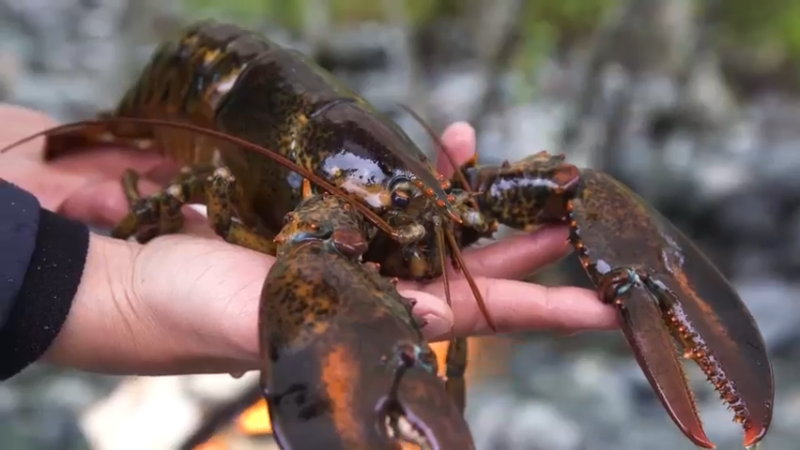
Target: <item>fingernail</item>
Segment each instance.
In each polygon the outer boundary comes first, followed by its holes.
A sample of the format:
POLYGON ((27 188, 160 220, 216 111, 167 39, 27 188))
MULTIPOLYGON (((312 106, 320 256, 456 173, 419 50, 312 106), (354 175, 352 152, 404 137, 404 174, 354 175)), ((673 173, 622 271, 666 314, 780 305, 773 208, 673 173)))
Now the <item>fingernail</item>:
POLYGON ((452 326, 450 322, 440 316, 432 314, 426 314, 421 317, 426 323, 422 330, 422 331, 426 338, 431 339, 437 338, 449 333, 452 326))

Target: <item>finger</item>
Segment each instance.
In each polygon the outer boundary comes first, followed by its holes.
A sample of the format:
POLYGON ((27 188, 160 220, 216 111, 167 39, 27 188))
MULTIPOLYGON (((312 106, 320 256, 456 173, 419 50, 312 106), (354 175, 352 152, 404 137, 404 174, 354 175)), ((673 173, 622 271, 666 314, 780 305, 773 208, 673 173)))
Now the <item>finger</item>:
POLYGON ((476 140, 474 127, 465 122, 455 122, 446 128, 442 135, 442 142, 450 158, 440 153, 437 157, 437 171, 448 178, 452 176, 455 170, 450 163, 451 158, 459 167, 471 159, 476 151, 476 140))
POLYGON ((453 326, 453 312, 441 299, 423 291, 399 289, 399 293, 404 297, 417 301, 412 311, 416 317, 421 319, 425 324, 422 328, 423 334, 428 338, 432 338, 448 334, 453 326))
MULTIPOLYGON (((473 276, 481 276, 489 278, 518 279, 528 276, 542 267, 555 262, 568 254, 573 249, 568 241, 568 229, 563 226, 548 226, 539 229, 535 232, 511 236, 483 247, 468 250, 463 253, 468 272, 473 276)), ((463 277, 461 273, 449 268, 452 277, 463 277)))
MULTIPOLYGON (((127 215, 130 209, 120 181, 116 180, 105 180, 83 186, 69 196, 63 203, 58 212, 79 221, 103 228, 112 228, 127 215)), ((147 196, 162 190, 161 186, 147 179, 140 179, 138 183, 139 192, 143 196, 147 196)), ((187 224, 191 221, 201 221, 205 223, 204 216, 186 206, 183 210, 187 224)))
MULTIPOLYGON (((130 209, 120 181, 116 180, 104 180, 85 185, 77 190, 65 200, 59 212, 71 218, 102 227, 112 227, 124 217, 130 209)), ((145 196, 158 191, 161 187, 148 180, 139 180, 138 186, 141 194, 145 196)))
MULTIPOLYGON (((525 282, 485 278, 477 278, 476 282, 487 306, 489 313, 499 332, 509 332, 536 329, 551 329, 569 332, 575 331, 612 329, 616 327, 615 314, 612 307, 601 303, 594 291, 573 287, 558 287, 552 288, 525 282)), ((451 291, 453 302, 455 331, 461 335, 485 334, 491 332, 486 321, 476 303, 471 290, 465 280, 458 280, 451 284, 451 291)), ((424 291, 440 298, 445 297, 440 284, 425 286, 424 291)))
MULTIPOLYGON (((45 129, 55 126, 57 123, 54 119, 38 111, 17 106, 4 104, 0 104, 0 123, 4 124, 0 130, 0 148, 3 148, 12 143, 30 135, 37 133, 45 129)), ((39 138, 17 147, 8 150, 8 152, 15 152, 17 156, 24 155, 31 158, 38 158, 44 142, 44 138, 39 138)))
MULTIPOLYGON (((76 149, 75 155, 51 162, 52 166, 61 170, 96 177, 103 177, 107 178, 120 176, 125 169, 130 168, 138 171, 145 172, 163 162, 164 158, 154 154, 145 152, 139 152, 112 147, 100 147, 87 151, 76 149)), ((38 111, 11 105, 0 105, 0 122, 4 125, 0 132, 0 149, 14 142, 58 125, 54 119, 38 111)), ((24 155, 26 158, 39 160, 44 144, 44 137, 26 143, 21 146, 8 150, 18 156, 24 155)))
POLYGON ((72 173, 78 173, 90 180, 120 178, 127 169, 131 169, 140 174, 144 174, 166 163, 166 159, 158 154, 131 150, 115 147, 100 146, 92 149, 76 149, 75 153, 68 156, 54 160, 49 164, 61 171, 72 173))
POLYGON ((184 209, 185 220, 184 227, 181 231, 183 233, 215 240, 224 241, 223 237, 216 233, 216 232, 209 222, 205 211, 199 211, 192 206, 185 206, 184 209))
POLYGON ((39 162, 26 158, 14 157, 4 158, 0 157, 0 177, 21 187, 36 196, 43 208, 53 211, 57 211, 64 200, 72 192, 85 183, 84 179, 77 175, 59 172, 49 167, 43 167, 39 162))

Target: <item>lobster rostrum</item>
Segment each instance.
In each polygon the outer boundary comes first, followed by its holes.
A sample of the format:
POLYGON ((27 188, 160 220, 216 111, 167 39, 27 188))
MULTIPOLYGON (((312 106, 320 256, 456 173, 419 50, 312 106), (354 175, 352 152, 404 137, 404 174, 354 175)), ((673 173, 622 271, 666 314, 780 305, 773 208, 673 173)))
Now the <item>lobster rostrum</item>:
MULTIPOLYGON (((772 370, 762 338, 747 308, 721 273, 682 233, 621 183, 602 172, 574 167, 561 156, 544 152, 498 167, 463 166, 452 181, 442 178, 396 124, 378 114, 369 105, 299 53, 285 49, 232 25, 204 23, 189 28, 180 40, 163 44, 115 112, 98 121, 74 124, 47 131, 47 158, 54 158, 78 146, 111 141, 158 149, 187 166, 174 184, 152 197, 138 198, 134 172, 123 180, 132 203, 132 211, 113 232, 119 238, 135 237, 141 242, 182 228, 181 204, 205 201, 211 225, 226 241, 275 255, 284 217, 315 192, 312 183, 346 201, 375 227, 360 239, 326 238, 326 255, 361 255, 354 259, 374 262, 383 275, 420 280, 445 275, 444 262, 448 252, 470 282, 490 326, 494 327, 460 256, 460 249, 493 232, 499 223, 524 231, 545 223, 567 223, 571 241, 603 301, 617 308, 620 326, 644 372, 672 419, 693 443, 709 449, 714 446, 704 432, 672 342, 677 343, 684 356, 697 362, 745 429, 745 447, 755 446, 768 432, 775 392, 772 370), (229 173, 237 182, 209 190, 208 175, 229 173)), ((464 353, 454 342, 452 363, 463 368, 464 353)), ((447 389, 458 394, 455 381, 447 389)))
POLYGON ((470 431, 463 417, 463 372, 442 382, 438 376, 437 358, 422 336, 419 322, 411 314, 414 302, 401 296, 392 281, 380 276, 374 264, 361 264, 358 259, 368 247, 369 224, 350 205, 338 197, 325 193, 308 196, 287 218, 287 224, 275 239, 279 242, 278 257, 265 282, 261 298, 259 330, 263 364, 262 382, 276 438, 283 448, 378 449, 400 449, 400 442, 411 443, 425 450, 474 448, 470 431), (456 401, 448 395, 452 391, 456 401))

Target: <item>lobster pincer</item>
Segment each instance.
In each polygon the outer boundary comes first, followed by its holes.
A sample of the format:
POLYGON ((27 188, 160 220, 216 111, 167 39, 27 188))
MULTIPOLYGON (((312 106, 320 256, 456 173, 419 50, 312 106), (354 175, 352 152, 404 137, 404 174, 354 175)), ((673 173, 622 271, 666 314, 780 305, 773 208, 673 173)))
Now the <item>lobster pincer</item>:
POLYGON ((323 194, 306 198, 287 218, 285 227, 276 238, 279 245, 278 257, 265 282, 261 299, 259 327, 262 358, 262 384, 276 438, 283 449, 330 449, 399 450, 402 442, 416 445, 422 449, 473 449, 474 445, 465 419, 439 376, 436 357, 421 333, 422 324, 411 314, 414 302, 401 296, 392 281, 381 277, 375 265, 359 263, 369 231, 362 217, 342 199, 332 195, 323 194))
POLYGON ((745 431, 744 444, 748 449, 756 446, 766 434, 771 421, 774 398, 774 377, 763 339, 752 316, 734 289, 703 253, 680 231, 629 189, 605 173, 593 170, 581 170, 581 187, 568 205, 571 239, 588 274, 599 287, 602 300, 616 307, 621 328, 648 380, 675 423, 696 446, 715 448, 702 427, 692 395, 687 386, 682 368, 670 341, 676 342, 684 357, 697 363, 745 431))
POLYGON ((604 172, 576 167, 564 162, 564 156, 540 152, 519 162, 498 167, 463 169, 472 190, 480 192, 477 198, 488 218, 516 228, 523 228, 543 222, 566 222, 570 229, 570 240, 585 270, 598 289, 600 299, 616 308, 619 324, 639 364, 659 399, 675 423, 692 442, 704 448, 715 448, 704 431, 680 361, 675 351, 676 345, 685 358, 696 362, 744 430, 744 447, 753 448, 766 436, 771 421, 774 398, 774 378, 764 341, 752 316, 735 290, 708 258, 679 230, 634 192, 604 172))

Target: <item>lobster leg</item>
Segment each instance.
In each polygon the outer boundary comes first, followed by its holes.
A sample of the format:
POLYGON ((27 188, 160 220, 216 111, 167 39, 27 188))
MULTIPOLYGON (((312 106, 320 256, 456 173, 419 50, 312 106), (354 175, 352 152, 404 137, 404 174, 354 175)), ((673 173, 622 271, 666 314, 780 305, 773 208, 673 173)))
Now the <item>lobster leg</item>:
MULTIPOLYGON (((176 189, 174 185, 178 185, 183 186, 189 184, 193 184, 195 180, 199 181, 211 175, 216 167, 214 164, 207 164, 199 163, 195 165, 185 167, 180 171, 179 175, 174 178, 170 184, 172 189, 176 189)), ((121 180, 124 194, 128 202, 131 207, 142 197, 138 188, 138 182, 140 178, 140 174, 136 171, 132 169, 126 169, 121 180)), ((201 198, 202 190, 196 189, 192 196, 193 199, 201 198)))
POLYGON ((462 415, 464 414, 466 403, 466 386, 464 377, 467 365, 468 346, 468 342, 466 338, 455 338, 449 342, 446 359, 445 386, 448 393, 453 399, 462 415))
POLYGON ((274 241, 263 236, 251 229, 239 223, 233 221, 234 213, 233 206, 238 197, 236 181, 229 169, 225 167, 220 167, 215 170, 206 187, 208 221, 217 234, 230 243, 273 256, 277 253, 277 246, 274 241))
POLYGON ((181 207, 190 202, 202 198, 204 181, 210 171, 206 164, 201 166, 184 168, 179 176, 167 187, 163 190, 150 196, 142 197, 139 192, 137 186, 139 174, 131 170, 126 171, 122 179, 123 190, 130 206, 130 212, 116 225, 110 234, 115 238, 126 239, 133 235, 139 243, 145 243, 158 236, 178 232, 183 227, 184 219, 181 207))
POLYGON ((138 200, 142 197, 138 188, 138 182, 140 177, 139 173, 132 169, 127 169, 123 175, 122 180, 123 191, 127 201, 128 201, 129 207, 133 207, 137 200, 138 200))

